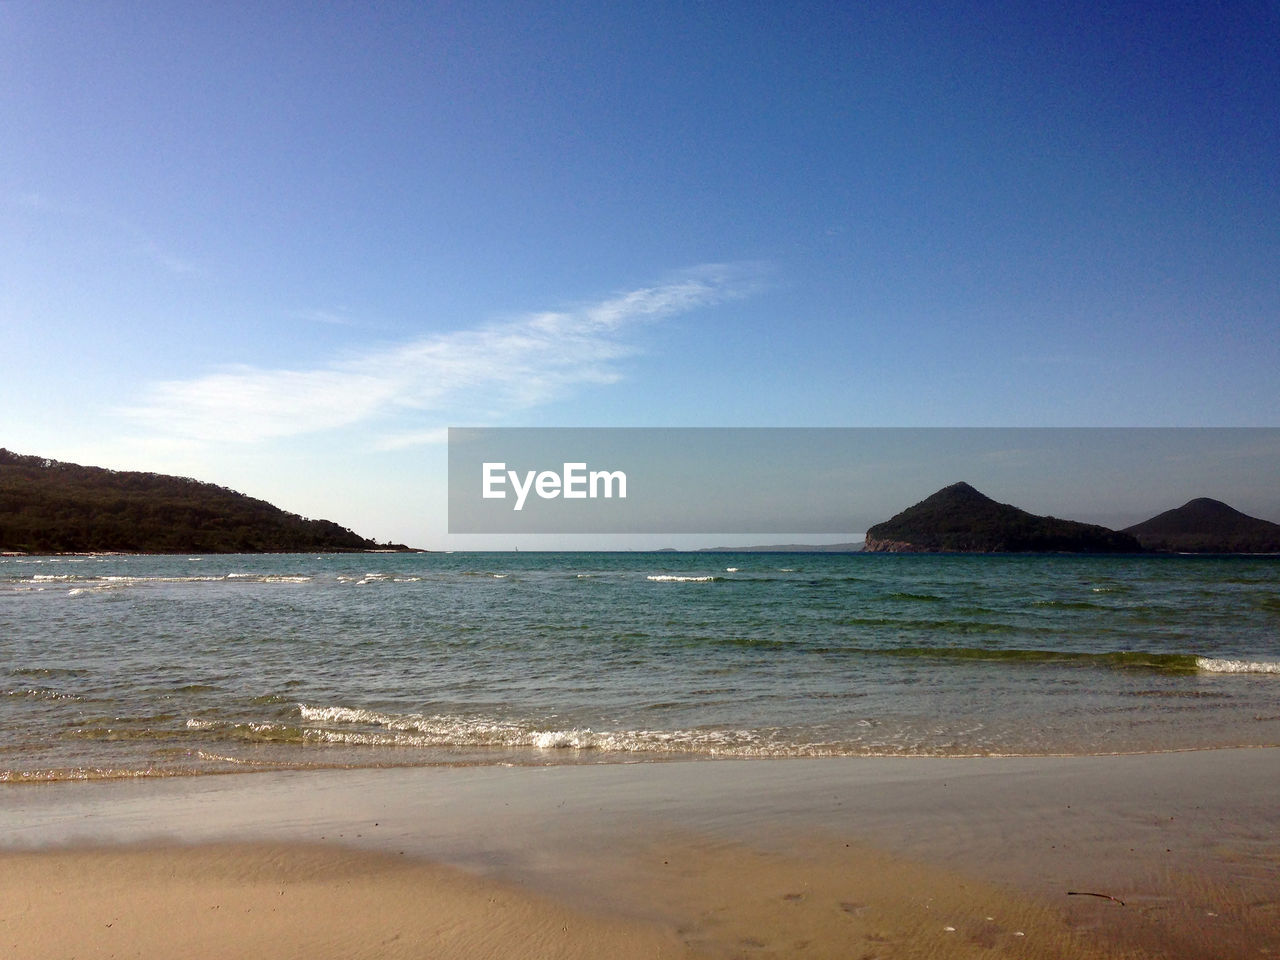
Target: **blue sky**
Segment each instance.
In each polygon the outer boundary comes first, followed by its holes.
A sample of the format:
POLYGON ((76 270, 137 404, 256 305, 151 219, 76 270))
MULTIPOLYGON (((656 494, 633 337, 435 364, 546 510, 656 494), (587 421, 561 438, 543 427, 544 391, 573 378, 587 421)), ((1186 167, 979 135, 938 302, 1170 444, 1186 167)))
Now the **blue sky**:
POLYGON ((1276 426, 1280 418, 1280 10, 1274 2, 1114 4, 1106 11, 1061 4, 644 3, 466 4, 70 4, 0 3, 0 408, 0 446, 67 460, 198 476, 376 536, 430 546, 464 545, 445 535, 443 428, 455 426, 1276 426))

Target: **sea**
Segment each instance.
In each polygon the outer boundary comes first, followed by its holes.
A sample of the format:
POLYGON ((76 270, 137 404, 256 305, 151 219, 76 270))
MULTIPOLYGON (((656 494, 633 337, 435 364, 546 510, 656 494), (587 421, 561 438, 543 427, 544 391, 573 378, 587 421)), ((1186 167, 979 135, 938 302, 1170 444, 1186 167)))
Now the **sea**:
POLYGON ((32 557, 0 557, 0 782, 232 773, 266 769, 440 765, 531 765, 836 756, 1026 756, 1091 755, 1280 745, 1280 557, 608 552, 32 557))

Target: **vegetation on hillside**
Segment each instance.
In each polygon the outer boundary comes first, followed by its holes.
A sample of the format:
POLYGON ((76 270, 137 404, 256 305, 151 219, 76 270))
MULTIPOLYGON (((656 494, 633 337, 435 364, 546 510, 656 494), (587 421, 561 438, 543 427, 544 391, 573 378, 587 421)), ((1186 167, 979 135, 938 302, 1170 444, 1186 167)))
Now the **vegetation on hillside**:
POLYGON ((1139 524, 1126 528, 1148 550, 1163 552, 1268 553, 1280 552, 1280 525, 1247 515, 1218 500, 1201 497, 1193 500, 1176 509, 1167 511, 1139 524))
POLYGON ((223 487, 190 479, 145 472, 117 471, 21 455, 0 448, 0 550, 33 553, 80 552, 226 553, 359 551, 380 546, 331 521, 307 519, 223 487))
POLYGON ((962 481, 946 487, 887 521, 872 526, 867 532, 866 549, 873 552, 1068 552, 1094 553, 1142 552, 1135 537, 1100 526, 1033 514, 1011 505, 998 503, 962 481))

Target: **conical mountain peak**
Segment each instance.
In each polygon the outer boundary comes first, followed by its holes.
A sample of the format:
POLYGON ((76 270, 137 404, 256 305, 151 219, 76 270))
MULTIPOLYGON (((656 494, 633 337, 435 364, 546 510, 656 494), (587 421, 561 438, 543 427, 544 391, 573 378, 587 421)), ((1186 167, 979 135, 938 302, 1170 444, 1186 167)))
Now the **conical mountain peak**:
POLYGON ((962 480, 943 488, 922 501, 868 530, 865 549, 875 552, 1140 552, 1140 546, 1132 536, 1099 526, 1035 515, 1014 506, 995 501, 962 480))

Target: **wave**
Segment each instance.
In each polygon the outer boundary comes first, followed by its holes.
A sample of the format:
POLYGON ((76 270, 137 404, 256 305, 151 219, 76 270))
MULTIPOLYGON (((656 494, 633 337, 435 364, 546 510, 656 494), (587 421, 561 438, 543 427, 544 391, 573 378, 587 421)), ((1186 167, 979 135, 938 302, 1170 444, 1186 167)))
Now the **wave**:
POLYGON ((307 730, 294 725, 265 722, 232 722, 191 718, 186 720, 185 727, 189 730, 207 734, 216 734, 218 739, 228 739, 255 742, 271 742, 300 743, 307 739, 307 730))
POLYGON ((847 753, 847 749, 821 744, 797 743, 776 738, 771 730, 724 730, 720 729, 599 731, 580 727, 553 729, 489 717, 467 717, 455 715, 391 714, 357 708, 298 705, 303 723, 321 723, 324 727, 304 727, 303 736, 306 741, 346 745, 433 748, 530 748, 549 751, 565 750, 641 754, 690 754, 753 757, 823 756, 847 753))
POLYGON ((727 578, 711 575, 699 576, 667 575, 649 575, 645 578, 649 581, 660 582, 724 582, 727 578))
POLYGON ((26 770, 0 769, 0 783, 39 783, 131 779, 141 779, 190 775, 198 771, 177 767, 169 769, 150 767, 139 768, 113 768, 109 767, 93 768, 81 767, 26 770))
MULTIPOLYGON (((1020 634, 1049 632, 1042 628, 1023 627, 997 621, 942 619, 929 620, 923 619, 903 619, 895 617, 848 617, 839 621, 844 625, 862 627, 887 627, 903 630, 934 631, 952 634, 1001 634, 1016 633, 1020 634)), ((869 652, 883 652, 886 648, 864 648, 869 652)), ((950 648, 925 647, 920 649, 937 650, 950 648)))
POLYGON ((314 578, 308 575, 229 573, 225 575, 183 576, 133 576, 119 575, 99 576, 77 575, 37 575, 19 578, 6 578, 4 582, 11 585, 30 585, 75 584, 77 589, 91 589, 159 583, 172 584, 228 582, 247 583, 308 583, 314 578))
POLYGON ((423 578, 419 576, 398 576, 386 573, 371 572, 363 575, 338 575, 336 579, 339 583, 347 584, 364 585, 372 583, 395 583, 420 582, 423 578))
MULTIPOLYGON (((227 579, 232 579, 256 583, 305 583, 314 579, 310 576, 300 575, 237 574, 233 573, 227 575, 227 579)), ((190 581, 201 579, 215 580, 220 578, 186 578, 190 581)))
POLYGON ((1200 671, 1212 673, 1280 674, 1280 662, 1274 661, 1249 661, 1229 659, 1197 657, 1197 665, 1200 671))
POLYGON ((12 667, 9 671, 12 675, 45 677, 81 677, 90 675, 90 671, 83 668, 49 667, 12 667))
POLYGON ((1074 610, 1107 610, 1112 608, 1105 605, 1083 601, 1041 600, 1032 601, 1031 606, 1057 609, 1074 610))
POLYGON ((907 646, 909 647, 857 648, 850 652, 893 657, 931 659, 943 661, 1075 665, 1151 671, 1168 674, 1233 673, 1280 674, 1280 661, 1252 661, 1206 657, 1194 654, 1132 651, 1089 652, 1035 649, 998 649, 951 647, 907 646))
POLYGON ((1092 652, 1031 649, 1000 649, 933 647, 897 647, 873 651, 888 656, 935 659, 951 661, 1043 664, 1055 663, 1133 669, 1144 669, 1167 673, 1194 673, 1198 671, 1198 659, 1195 655, 1130 651, 1092 652))
POLYGON ((30 688, 12 689, 0 691, 0 696, 9 697, 35 699, 51 701, 70 701, 77 702, 84 699, 77 695, 45 687, 28 687, 30 688))

